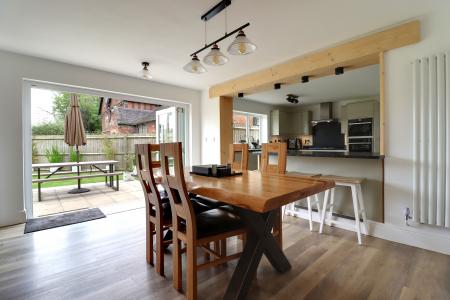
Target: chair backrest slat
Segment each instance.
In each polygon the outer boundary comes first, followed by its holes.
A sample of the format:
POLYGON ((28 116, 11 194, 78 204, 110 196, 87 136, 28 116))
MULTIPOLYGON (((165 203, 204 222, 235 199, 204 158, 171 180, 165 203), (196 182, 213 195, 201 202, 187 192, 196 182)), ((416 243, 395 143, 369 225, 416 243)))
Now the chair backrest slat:
POLYGON ((230 144, 229 155, 229 161, 233 170, 247 170, 248 168, 248 144, 230 144), (240 160, 237 160, 236 157, 240 152, 240 160))
POLYGON ((152 208, 154 207, 156 212, 158 215, 162 214, 162 204, 160 194, 157 187, 154 176, 154 168, 160 168, 160 162, 152 159, 152 154, 159 155, 160 148, 158 144, 136 144, 135 146, 136 166, 138 177, 142 187, 144 195, 146 201, 147 213, 152 213, 152 208))
POLYGON ((168 143, 160 144, 161 165, 162 171, 162 184, 168 193, 170 204, 171 202, 172 214, 172 222, 175 231, 179 227, 181 219, 184 219, 189 226, 186 226, 188 234, 196 234, 196 228, 195 215, 191 201, 189 197, 184 176, 184 172, 182 154, 182 145, 179 141, 178 143, 168 143))
POLYGON ((261 171, 265 173, 274 174, 286 174, 287 148, 287 143, 267 143, 262 145, 261 164, 261 171), (277 164, 271 164, 270 159, 270 155, 277 155, 277 164))

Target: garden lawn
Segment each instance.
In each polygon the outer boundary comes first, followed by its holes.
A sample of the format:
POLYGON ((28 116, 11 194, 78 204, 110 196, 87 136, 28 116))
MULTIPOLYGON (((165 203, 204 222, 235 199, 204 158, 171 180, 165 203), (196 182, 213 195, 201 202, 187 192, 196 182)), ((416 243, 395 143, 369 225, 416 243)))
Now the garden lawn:
MULTIPOLYGON (((67 179, 69 180, 60 181, 56 181, 46 182, 41 184, 41 188, 55 187, 64 186, 72 186, 70 185, 76 186, 77 184, 77 179, 67 179)), ((81 179, 81 183, 83 184, 89 183, 93 183, 104 182, 105 180, 104 176, 102 177, 98 177, 81 179)), ((70 177, 78 175, 74 173, 75 174, 63 174, 59 175, 55 174, 56 175, 51 176, 51 178, 65 177, 70 177)), ((37 189, 38 185, 37 183, 33 183, 32 186, 33 189, 37 189)), ((119 180, 123 179, 123 175, 119 175, 119 180)), ((33 175, 33 179, 37 179, 37 175, 33 175)), ((44 179, 44 176, 40 177, 44 179)))

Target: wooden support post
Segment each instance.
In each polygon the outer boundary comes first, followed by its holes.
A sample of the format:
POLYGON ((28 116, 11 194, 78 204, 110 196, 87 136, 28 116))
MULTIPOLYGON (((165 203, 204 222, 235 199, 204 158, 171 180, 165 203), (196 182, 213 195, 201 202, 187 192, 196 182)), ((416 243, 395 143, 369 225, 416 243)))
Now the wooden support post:
POLYGON ((233 97, 224 96, 219 97, 220 105, 219 109, 220 113, 220 160, 221 164, 225 164, 228 162, 229 154, 229 145, 233 143, 232 125, 233 115, 233 97))
POLYGON ((385 155, 385 71, 384 52, 380 52, 379 57, 380 79, 380 155, 385 155))

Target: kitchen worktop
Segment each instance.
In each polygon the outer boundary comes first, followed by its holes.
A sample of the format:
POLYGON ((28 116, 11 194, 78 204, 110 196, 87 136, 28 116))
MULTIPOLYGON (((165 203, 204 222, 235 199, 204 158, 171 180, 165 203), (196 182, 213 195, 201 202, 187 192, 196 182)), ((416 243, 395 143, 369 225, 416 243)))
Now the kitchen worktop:
POLYGON ((288 156, 292 156, 313 157, 325 157, 346 158, 350 158, 371 159, 382 159, 385 157, 379 153, 371 152, 358 152, 338 151, 316 150, 287 150, 288 156))
MULTIPOLYGON (((379 153, 373 152, 351 152, 340 150, 316 150, 302 149, 300 150, 287 150, 287 156, 315 157, 320 157, 343 158, 350 158, 371 159, 384 159, 384 156, 379 153)), ((249 152, 253 154, 261 154, 261 149, 249 149, 249 152)))

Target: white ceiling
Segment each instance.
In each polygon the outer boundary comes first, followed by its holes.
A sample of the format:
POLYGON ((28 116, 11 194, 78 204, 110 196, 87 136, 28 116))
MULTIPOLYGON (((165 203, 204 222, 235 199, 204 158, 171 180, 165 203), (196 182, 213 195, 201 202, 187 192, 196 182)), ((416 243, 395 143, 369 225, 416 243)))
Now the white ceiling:
POLYGON ((299 104, 307 104, 345 100, 366 98, 379 95, 379 65, 374 65, 368 67, 347 71, 343 75, 335 76, 336 75, 313 79, 313 78, 307 83, 300 83, 282 86, 277 90, 274 89, 269 91, 249 95, 244 97, 244 99, 275 105, 285 105, 294 106, 297 104, 291 104, 286 101, 286 94, 293 94, 299 96, 299 104))
MULTIPOLYGON (((17 52, 136 77, 140 76, 140 61, 150 60, 154 80, 199 89, 255 71, 303 54, 394 24, 427 12, 435 0, 426 1, 420 0, 340 0, 234 0, 228 11, 229 30, 248 22, 252 24, 246 31, 248 37, 259 47, 253 55, 241 57, 230 57, 230 62, 222 67, 208 67, 208 73, 200 75, 186 73, 181 68, 189 61, 189 54, 203 45, 204 24, 199 17, 220 0, 94 0, 57 0, 0 0, 0 49, 17 52)), ((208 22, 209 41, 223 34, 225 17, 221 14, 208 22)), ((224 49, 232 42, 230 38, 218 45, 224 49)))

